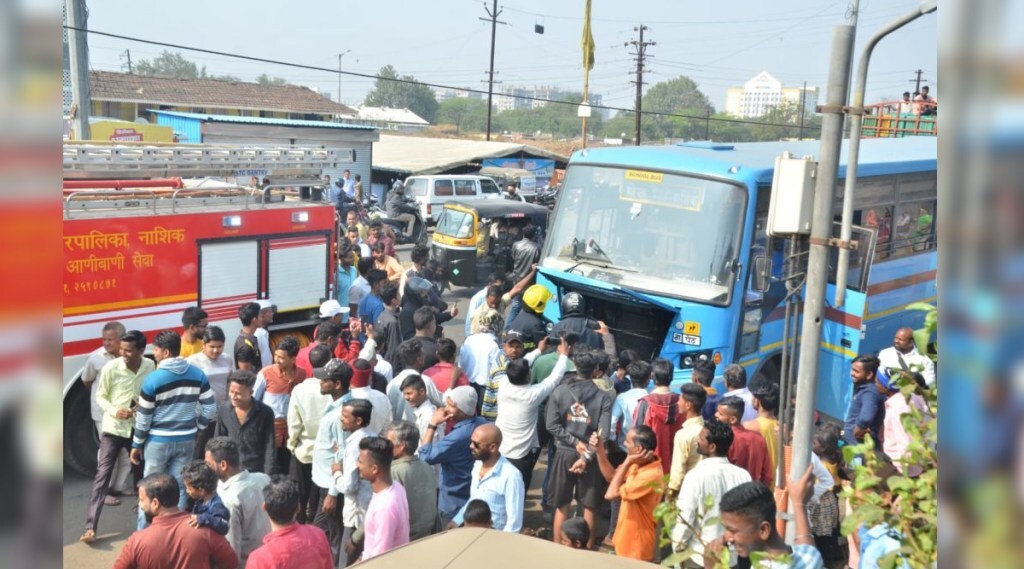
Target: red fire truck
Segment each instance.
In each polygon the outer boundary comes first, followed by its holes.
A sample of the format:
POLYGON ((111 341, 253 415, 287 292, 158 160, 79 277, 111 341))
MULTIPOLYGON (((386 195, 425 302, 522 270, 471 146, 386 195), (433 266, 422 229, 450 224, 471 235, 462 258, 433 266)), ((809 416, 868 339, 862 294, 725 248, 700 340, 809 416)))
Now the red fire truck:
POLYGON ((184 308, 197 305, 209 314, 209 324, 222 327, 231 346, 241 326, 236 312, 243 303, 269 298, 278 310, 270 332, 302 332, 316 321, 318 305, 329 296, 333 274, 336 225, 334 208, 326 203, 301 199, 298 189, 320 186, 322 170, 355 161, 353 151, 291 148, 242 148, 199 146, 145 146, 69 144, 64 147, 64 249, 63 312, 65 464, 87 475, 94 470, 98 440, 90 413, 89 391, 79 379, 89 353, 101 346, 101 330, 106 322, 117 320, 128 329, 142 330, 150 340, 162 329, 182 330, 180 317, 184 308), (267 173, 270 183, 258 189, 237 184, 237 178, 254 172, 267 173))

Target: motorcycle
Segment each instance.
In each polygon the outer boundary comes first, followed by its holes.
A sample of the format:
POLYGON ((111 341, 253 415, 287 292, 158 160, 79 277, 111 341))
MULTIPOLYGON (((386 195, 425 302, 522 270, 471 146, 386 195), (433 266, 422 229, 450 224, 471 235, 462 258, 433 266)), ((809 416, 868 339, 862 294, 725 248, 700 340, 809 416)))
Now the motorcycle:
POLYGON ((427 227, 416 201, 407 198, 403 201, 408 205, 407 212, 413 215, 415 219, 411 235, 404 234, 405 225, 404 221, 390 219, 386 211, 380 207, 379 201, 375 196, 371 195, 364 201, 359 213, 361 223, 368 224, 374 219, 379 219, 393 233, 396 245, 411 244, 426 244, 428 237, 427 227))
POLYGON ((547 187, 539 189, 533 202, 539 205, 544 206, 550 209, 554 208, 559 194, 557 185, 554 187, 547 187))

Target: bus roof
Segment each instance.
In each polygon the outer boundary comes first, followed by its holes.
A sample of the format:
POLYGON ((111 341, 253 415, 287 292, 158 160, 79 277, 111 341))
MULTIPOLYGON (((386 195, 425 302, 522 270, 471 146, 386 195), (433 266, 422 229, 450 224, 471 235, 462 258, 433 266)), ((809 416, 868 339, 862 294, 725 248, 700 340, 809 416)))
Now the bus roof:
MULTIPOLYGON (((702 173, 732 178, 754 179, 757 183, 768 184, 772 182, 775 159, 786 150, 798 157, 806 155, 817 157, 820 150, 820 140, 746 143, 720 143, 704 141, 683 142, 675 145, 604 148, 589 149, 575 152, 570 159, 570 164, 577 163, 624 166, 670 171, 702 173), (739 170, 730 172, 737 165, 739 170)), ((914 172, 935 171, 937 162, 937 137, 918 136, 888 139, 861 139, 857 175, 861 177, 914 172)), ((841 152, 839 178, 844 177, 848 155, 848 141, 844 139, 841 152)))

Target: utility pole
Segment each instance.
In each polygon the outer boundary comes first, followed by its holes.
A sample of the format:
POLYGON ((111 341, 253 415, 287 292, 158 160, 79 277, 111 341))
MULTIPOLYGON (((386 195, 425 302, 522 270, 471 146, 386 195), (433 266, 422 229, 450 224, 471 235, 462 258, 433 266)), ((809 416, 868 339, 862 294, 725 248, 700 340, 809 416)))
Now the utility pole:
POLYGON ((496 32, 496 27, 498 23, 505 25, 508 23, 496 20, 502 11, 498 9, 497 0, 493 0, 493 7, 489 9, 485 6, 485 11, 489 18, 477 18, 483 21, 487 21, 491 22, 492 30, 490 52, 490 59, 488 87, 488 103, 487 114, 486 141, 491 141, 492 108, 493 101, 494 67, 496 32))
POLYGON ((910 81, 915 83, 915 94, 920 93, 921 89, 922 77, 924 70, 919 69, 913 72, 916 74, 916 79, 910 81))
POLYGON ((128 74, 133 74, 133 67, 131 59, 130 50, 126 49, 123 54, 127 61, 128 74))
POLYGON ((806 99, 807 83, 805 80, 803 83, 803 88, 801 92, 801 103, 800 107, 799 128, 799 134, 798 139, 801 140, 803 139, 804 131, 804 124, 806 112, 806 99))
POLYGON ((87 140, 91 138, 89 120, 91 102, 89 92, 89 64, 87 35, 85 31, 78 31, 87 29, 87 11, 84 0, 66 0, 66 18, 68 29, 69 64, 71 77, 73 104, 72 109, 74 130, 77 140, 87 140))
POLYGON ((339 104, 341 103, 342 72, 342 60, 343 56, 351 52, 351 49, 350 49, 338 54, 338 82, 337 93, 336 97, 339 104))
POLYGON ((823 115, 820 148, 817 167, 807 268, 805 300, 797 368, 796 403, 794 415, 793 452, 790 479, 799 479, 810 463, 811 441, 819 372, 820 347, 824 320, 825 297, 828 274, 829 253, 834 243, 832 239, 835 191, 844 126, 845 112, 849 90, 856 25, 840 25, 834 29, 826 97, 826 103, 818 108, 823 115))
POLYGON ((635 146, 641 145, 641 124, 642 100, 643 72, 647 47, 657 45, 652 41, 644 41, 644 34, 649 28, 643 24, 633 30, 639 32, 639 39, 628 42, 623 45, 628 46, 632 45, 636 50, 634 53, 637 62, 635 83, 636 87, 635 114, 635 146))

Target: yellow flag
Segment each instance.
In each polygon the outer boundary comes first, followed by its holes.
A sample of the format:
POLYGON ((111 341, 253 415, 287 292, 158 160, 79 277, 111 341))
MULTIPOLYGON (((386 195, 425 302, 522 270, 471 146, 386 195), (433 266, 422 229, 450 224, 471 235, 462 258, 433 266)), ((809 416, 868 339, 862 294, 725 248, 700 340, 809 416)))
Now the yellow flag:
POLYGON ((583 65, 585 69, 590 70, 594 67, 594 54, 595 50, 594 43, 594 39, 591 30, 590 15, 591 17, 591 0, 585 0, 585 12, 583 34, 582 39, 583 65))

